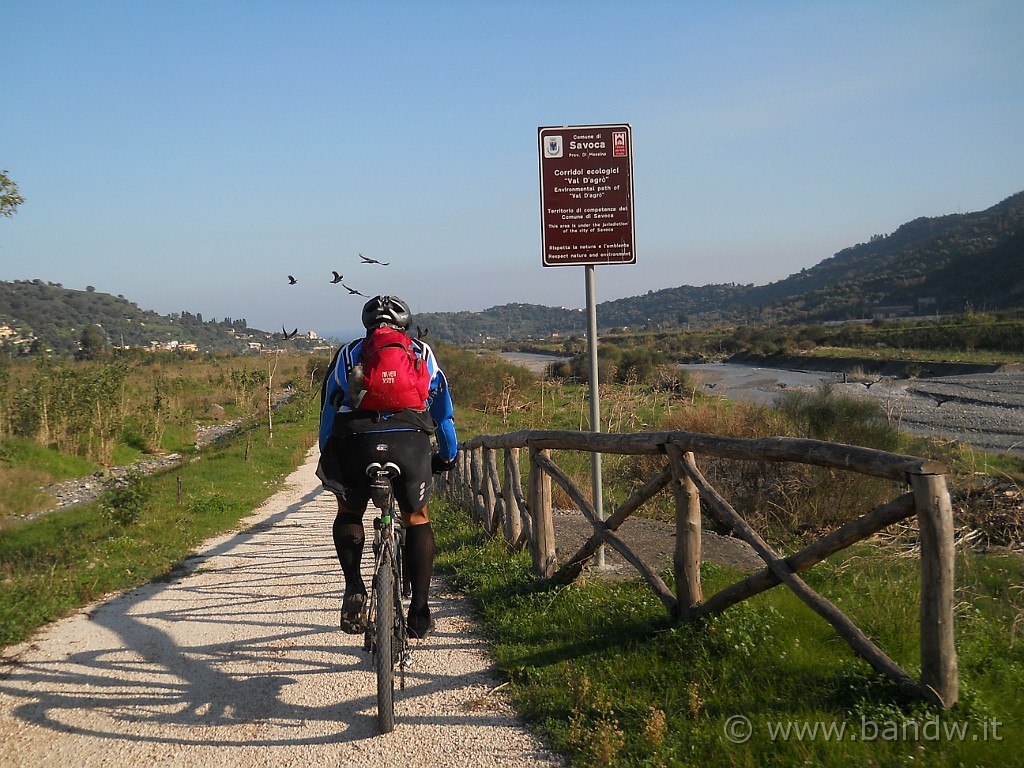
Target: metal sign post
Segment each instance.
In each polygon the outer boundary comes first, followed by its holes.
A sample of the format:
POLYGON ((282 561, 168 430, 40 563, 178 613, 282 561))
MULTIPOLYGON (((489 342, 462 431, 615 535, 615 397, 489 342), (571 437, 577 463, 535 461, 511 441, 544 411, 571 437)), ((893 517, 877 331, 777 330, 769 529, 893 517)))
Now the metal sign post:
MULTIPOLYGON (((590 425, 593 432, 601 432, 598 372, 595 264, 635 264, 635 239, 633 222, 632 149, 630 124, 550 127, 538 128, 541 190, 543 266, 585 265, 589 360, 590 425)), ((600 452, 592 453, 592 479, 593 505, 599 520, 604 520, 600 452)), ((604 546, 597 551, 597 567, 604 567, 604 546)))
MULTIPOLYGON (((585 265, 589 366, 590 428, 594 433, 601 432, 599 381, 598 372, 597 316, 596 310, 595 265, 585 265)), ((592 501, 598 520, 604 520, 603 501, 602 459, 600 451, 591 454, 592 474, 592 501)), ((605 564, 605 549, 603 544, 596 552, 596 567, 603 568, 605 564)))

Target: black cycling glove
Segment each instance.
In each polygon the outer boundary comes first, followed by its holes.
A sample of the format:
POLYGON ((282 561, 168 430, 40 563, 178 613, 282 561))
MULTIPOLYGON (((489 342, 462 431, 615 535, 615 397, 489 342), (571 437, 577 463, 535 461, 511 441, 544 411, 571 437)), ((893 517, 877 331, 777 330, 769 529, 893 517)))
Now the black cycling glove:
POLYGON ((450 471, 456 466, 457 458, 454 458, 448 461, 443 460, 437 452, 431 455, 431 470, 433 474, 439 474, 450 471))

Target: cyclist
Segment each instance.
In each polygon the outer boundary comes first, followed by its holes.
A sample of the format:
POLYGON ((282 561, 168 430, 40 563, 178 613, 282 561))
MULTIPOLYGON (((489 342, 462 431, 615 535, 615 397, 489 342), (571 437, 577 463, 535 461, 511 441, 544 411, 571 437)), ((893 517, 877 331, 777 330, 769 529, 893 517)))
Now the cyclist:
MULTIPOLYGON (((405 536, 403 564, 412 589, 406 627, 410 637, 423 638, 435 627, 427 601, 435 552, 435 540, 428 514, 428 502, 432 484, 432 473, 447 471, 454 467, 458 449, 448 382, 428 344, 419 339, 411 339, 412 353, 426 366, 430 376, 428 396, 420 407, 408 407, 391 413, 360 408, 361 351, 367 338, 358 338, 340 347, 334 356, 321 386, 320 457, 317 473, 325 488, 337 495, 338 511, 333 526, 333 540, 345 583, 340 622, 342 631, 356 635, 364 630, 361 616, 367 597, 360 569, 364 539, 363 517, 369 498, 369 479, 364 471, 370 463, 381 460, 381 452, 402 471, 393 481, 395 498, 401 512, 405 536), (431 448, 431 435, 437 440, 437 452, 431 448)), ((381 327, 407 332, 412 321, 408 303, 395 296, 375 296, 363 306, 361 320, 368 334, 381 327)))

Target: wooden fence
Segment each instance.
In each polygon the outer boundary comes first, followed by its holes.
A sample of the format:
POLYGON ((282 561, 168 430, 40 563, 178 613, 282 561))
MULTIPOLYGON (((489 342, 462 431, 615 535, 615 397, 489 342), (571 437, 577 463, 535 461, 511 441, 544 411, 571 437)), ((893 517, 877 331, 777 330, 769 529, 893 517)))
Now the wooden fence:
POLYGON ((528 430, 498 435, 480 435, 462 444, 459 464, 447 478, 445 492, 471 513, 493 536, 500 533, 513 548, 529 548, 536 577, 558 583, 572 582, 603 543, 612 547, 639 572, 672 615, 686 619, 715 613, 782 583, 832 626, 859 656, 914 695, 949 709, 958 701, 958 672, 953 630, 954 546, 952 511, 944 465, 936 461, 817 440, 782 438, 744 439, 685 432, 615 434, 567 431, 528 430), (879 477, 907 484, 909 491, 845 524, 786 558, 775 551, 700 473, 696 455, 755 461, 796 462, 879 477), (832 603, 812 589, 798 574, 829 556, 916 513, 919 526, 921 580, 920 611, 921 676, 915 681, 832 603), (665 466, 601 521, 589 500, 552 459, 551 450, 665 456, 665 466), (657 573, 615 533, 628 516, 669 485, 675 501, 674 593, 657 573), (706 513, 752 547, 765 563, 765 568, 704 599, 700 577, 702 500, 706 513), (557 564, 550 481, 555 481, 593 525, 593 535, 562 565, 557 564), (520 461, 523 448, 528 454, 527 491, 523 494, 520 461))

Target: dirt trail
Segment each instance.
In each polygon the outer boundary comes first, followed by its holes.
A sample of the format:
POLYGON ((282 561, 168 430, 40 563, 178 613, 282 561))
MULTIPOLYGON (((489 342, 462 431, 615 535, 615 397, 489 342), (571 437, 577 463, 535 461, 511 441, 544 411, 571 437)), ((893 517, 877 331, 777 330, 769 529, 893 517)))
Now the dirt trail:
POLYGON ((343 634, 337 628, 341 581, 330 538, 334 497, 323 493, 314 475, 316 455, 314 450, 282 490, 244 521, 239 531, 210 541, 188 563, 187 573, 169 582, 151 584, 94 605, 46 628, 29 642, 6 649, 0 658, 0 766, 236 766, 480 766, 561 766, 524 727, 503 696, 485 644, 474 628, 466 601, 435 583, 437 632, 417 644, 405 691, 396 692, 397 730, 381 737, 376 728, 375 678, 360 637, 343 634))

